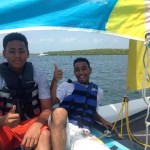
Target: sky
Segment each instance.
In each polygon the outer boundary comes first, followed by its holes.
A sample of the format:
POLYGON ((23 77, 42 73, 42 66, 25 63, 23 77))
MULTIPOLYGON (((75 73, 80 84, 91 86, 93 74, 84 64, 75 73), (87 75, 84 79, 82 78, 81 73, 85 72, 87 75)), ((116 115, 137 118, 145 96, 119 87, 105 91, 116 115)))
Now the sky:
MULTIPOLYGON (((129 40, 123 37, 120 37, 106 34, 98 32, 94 32, 68 31, 46 30, 40 30, 38 31, 24 31, 20 32, 22 33, 26 36, 28 40, 30 53, 39 53, 51 51, 73 50, 78 50, 97 49, 105 48, 118 49, 124 49, 128 48, 129 42, 129 40)), ((7 34, 0 34, 0 51, 1 53, 3 49, 2 44, 3 37, 7 34)))

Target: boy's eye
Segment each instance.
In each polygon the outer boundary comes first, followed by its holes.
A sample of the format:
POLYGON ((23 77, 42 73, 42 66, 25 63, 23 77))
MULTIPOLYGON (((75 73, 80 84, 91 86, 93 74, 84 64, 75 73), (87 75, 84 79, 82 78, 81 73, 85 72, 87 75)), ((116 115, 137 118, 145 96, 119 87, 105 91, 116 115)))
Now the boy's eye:
POLYGON ((19 50, 20 53, 23 53, 27 50, 22 49, 19 50))
POLYGON ((9 50, 9 53, 15 53, 15 50, 9 50))
MULTIPOLYGON (((13 49, 9 49, 8 52, 12 54, 17 53, 17 51, 13 49)), ((19 49, 18 53, 23 53, 27 50, 24 49, 19 49)))
POLYGON ((85 67, 83 68, 82 69, 82 70, 86 70, 88 68, 85 67))
POLYGON ((81 71, 79 69, 75 69, 76 72, 81 71))
POLYGON ((85 68, 77 69, 75 69, 75 72, 86 71, 87 70, 86 66, 85 68))

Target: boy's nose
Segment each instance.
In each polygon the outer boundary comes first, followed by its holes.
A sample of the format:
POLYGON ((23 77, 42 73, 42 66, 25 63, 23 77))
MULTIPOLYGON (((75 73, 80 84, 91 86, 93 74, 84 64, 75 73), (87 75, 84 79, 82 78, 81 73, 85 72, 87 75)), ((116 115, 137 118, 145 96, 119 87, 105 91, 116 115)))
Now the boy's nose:
POLYGON ((19 57, 20 54, 19 51, 16 51, 15 53, 15 57, 19 57))
POLYGON ((81 70, 78 72, 81 74, 84 72, 81 70))

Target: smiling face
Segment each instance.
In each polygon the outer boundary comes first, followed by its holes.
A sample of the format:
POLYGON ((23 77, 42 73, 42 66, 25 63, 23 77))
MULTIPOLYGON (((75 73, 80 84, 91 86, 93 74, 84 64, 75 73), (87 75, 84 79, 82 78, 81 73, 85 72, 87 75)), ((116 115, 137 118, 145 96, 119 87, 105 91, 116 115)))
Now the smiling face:
POLYGON ((92 69, 89 67, 87 63, 83 61, 78 61, 80 62, 76 62, 74 65, 74 73, 79 83, 86 84, 84 85, 89 84, 89 80, 92 69))
POLYGON ((26 62, 27 59, 29 55, 29 53, 26 46, 24 42, 17 40, 12 40, 14 41, 9 41, 5 47, 4 52, 3 50, 3 54, 4 58, 6 58, 8 62, 10 68, 18 74, 22 73, 22 71, 26 62))

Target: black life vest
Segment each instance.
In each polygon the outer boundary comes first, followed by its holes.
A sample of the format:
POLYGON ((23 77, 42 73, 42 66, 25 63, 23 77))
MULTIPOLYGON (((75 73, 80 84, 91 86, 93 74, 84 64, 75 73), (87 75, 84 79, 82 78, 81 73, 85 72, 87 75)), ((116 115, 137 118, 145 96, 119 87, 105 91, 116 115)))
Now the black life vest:
POLYGON ((79 126, 80 127, 88 128, 89 129, 92 127, 95 113, 96 111, 97 104, 97 100, 98 86, 95 84, 91 82, 88 87, 85 87, 85 85, 83 85, 77 82, 72 82, 74 85, 74 90, 71 95, 69 95, 66 97, 65 98, 59 106, 65 108, 68 112, 68 114, 69 122, 79 126))
POLYGON ((18 75, 11 71, 9 67, 8 68, 8 63, 4 63, 0 64, 0 73, 1 75, 4 79, 6 83, 6 87, 3 87, 0 91, 0 115, 4 115, 8 113, 14 104, 17 107, 16 112, 20 114, 21 116, 21 121, 26 120, 35 116, 39 115, 41 111, 40 102, 39 98, 38 97, 38 86, 35 82, 33 78, 33 67, 32 63, 27 62, 25 65, 23 75, 22 73, 22 78, 18 77, 18 75))

